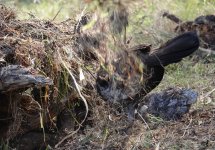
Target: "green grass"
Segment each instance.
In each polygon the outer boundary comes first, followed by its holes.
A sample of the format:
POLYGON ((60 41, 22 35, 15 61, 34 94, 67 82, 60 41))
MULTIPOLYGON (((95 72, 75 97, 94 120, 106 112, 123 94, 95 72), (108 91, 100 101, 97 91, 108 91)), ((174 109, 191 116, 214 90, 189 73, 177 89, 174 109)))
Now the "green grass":
POLYGON ((33 16, 39 19, 41 19, 52 20, 58 12, 59 11, 60 11, 56 19, 58 21, 63 21, 69 18, 77 17, 75 16, 80 13, 84 8, 84 5, 82 4, 77 0, 40 0, 42 1, 38 4, 33 3, 33 0, 30 2, 28 1, 24 2, 26 1, 17 2, 13 0, 9 0, 11 1, 5 1, 5 4, 16 9, 18 13, 18 18, 23 19, 28 19, 33 17, 33 16))
MULTIPOLYGON (((139 21, 143 16, 147 16, 147 18, 144 22, 144 25, 149 25, 153 22, 152 18, 160 11, 166 10, 180 16, 184 20, 192 19, 200 15, 205 14, 213 13, 215 8, 215 1, 203 0, 188 0, 190 1, 182 0, 143 0, 145 1, 136 0, 134 3, 130 2, 128 6, 131 11, 136 13, 136 15, 131 17, 139 21)), ((57 0, 53 1, 47 0, 41 0, 41 3, 37 4, 33 3, 33 1, 21 0, 4 0, 1 2, 7 5, 14 7, 18 9, 19 17, 22 18, 27 18, 30 16, 26 13, 32 12, 36 17, 43 19, 52 19, 57 13, 61 8, 61 12, 58 16, 57 20, 62 20, 76 15, 83 10, 86 5, 88 9, 95 9, 95 3, 86 4, 82 1, 76 0, 57 0)))

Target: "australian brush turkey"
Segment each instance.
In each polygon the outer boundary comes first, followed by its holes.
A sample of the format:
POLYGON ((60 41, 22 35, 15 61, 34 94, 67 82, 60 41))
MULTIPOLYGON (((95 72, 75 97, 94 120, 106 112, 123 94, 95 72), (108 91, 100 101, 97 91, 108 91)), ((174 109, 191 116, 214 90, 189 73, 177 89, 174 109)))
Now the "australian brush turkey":
POLYGON ((139 99, 142 98, 153 89, 160 83, 163 77, 164 73, 164 67, 170 64, 179 62, 185 57, 189 55, 199 48, 199 40, 195 32, 188 32, 174 38, 161 47, 156 50, 151 51, 149 46, 140 45, 129 49, 118 55, 117 59, 108 64, 103 65, 98 72, 97 77, 97 89, 100 94, 104 99, 114 103, 121 103, 127 106, 131 104, 133 108, 133 106, 138 103, 139 99))

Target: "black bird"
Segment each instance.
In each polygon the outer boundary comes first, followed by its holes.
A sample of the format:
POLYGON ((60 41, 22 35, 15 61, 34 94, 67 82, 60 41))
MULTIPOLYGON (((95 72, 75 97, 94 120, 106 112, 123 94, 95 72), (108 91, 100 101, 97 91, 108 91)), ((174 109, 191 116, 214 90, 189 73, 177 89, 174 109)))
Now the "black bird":
POLYGON ((113 60, 111 64, 106 64, 100 68, 99 72, 98 70, 96 85, 97 83, 97 89, 100 94, 105 100, 115 103, 119 103, 124 104, 130 108, 127 109, 133 109, 141 98, 142 98, 153 89, 160 83, 163 77, 164 73, 164 67, 170 64, 179 62, 185 57, 191 54, 198 49, 199 45, 199 40, 195 32, 188 32, 174 38, 158 49, 156 50, 150 51, 150 46, 138 46, 128 49, 125 53, 121 54, 117 60, 113 60))

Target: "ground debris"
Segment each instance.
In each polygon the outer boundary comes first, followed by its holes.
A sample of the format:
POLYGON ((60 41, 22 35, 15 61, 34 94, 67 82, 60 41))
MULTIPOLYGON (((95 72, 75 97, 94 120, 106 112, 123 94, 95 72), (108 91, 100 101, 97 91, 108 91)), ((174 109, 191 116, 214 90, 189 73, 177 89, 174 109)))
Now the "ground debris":
POLYGON ((215 39, 215 15, 203 15, 198 17, 193 20, 189 21, 183 21, 181 20, 176 16, 167 12, 166 11, 163 15, 163 17, 165 17, 176 23, 177 25, 175 29, 175 32, 180 34, 183 33, 190 31, 195 31, 197 32, 200 39, 201 44, 200 46, 200 50, 209 54, 214 54, 215 47, 214 43, 215 39))
POLYGON ((18 65, 9 65, 5 67, 2 67, 0 70, 0 91, 2 92, 6 92, 15 91, 31 87, 35 86, 36 87, 43 87, 47 85, 52 85, 53 83, 53 81, 52 80, 41 75, 37 75, 34 69, 28 69, 18 65))
MULTIPOLYGON (((24 134, 32 130, 43 128, 49 129, 51 128, 56 129, 56 120, 60 112, 71 107, 67 103, 71 102, 78 97, 79 100, 75 102, 80 103, 80 99, 75 90, 71 77, 65 68, 67 67, 72 70, 74 76, 78 83, 85 85, 93 82, 90 75, 89 70, 83 70, 84 66, 89 64, 82 59, 81 50, 77 45, 80 35, 74 34, 74 27, 75 23, 71 20, 59 23, 55 23, 47 20, 39 20, 35 19, 29 20, 20 20, 16 19, 15 12, 11 9, 1 5, 0 22, 1 22, 0 29, 0 91, 1 109, 0 113, 1 119, 2 136, 0 138, 4 140, 11 140, 18 135, 24 134), (85 81, 80 82, 79 77, 80 70, 85 81)), ((91 49, 89 48, 84 51, 91 53, 91 49)), ((85 109, 83 106, 82 110, 85 114, 85 109)), ((74 102, 73 105, 77 105, 74 102)))

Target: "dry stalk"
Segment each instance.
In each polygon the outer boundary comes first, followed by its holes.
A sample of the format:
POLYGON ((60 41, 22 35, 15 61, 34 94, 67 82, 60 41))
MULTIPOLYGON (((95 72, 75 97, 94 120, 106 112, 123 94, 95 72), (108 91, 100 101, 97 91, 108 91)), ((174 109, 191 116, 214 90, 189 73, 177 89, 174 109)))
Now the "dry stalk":
POLYGON ((86 109, 86 113, 84 118, 79 125, 78 129, 77 130, 73 132, 69 132, 67 136, 66 136, 59 142, 55 145, 55 149, 56 148, 67 139, 71 137, 78 132, 82 124, 83 124, 87 117, 88 113, 89 110, 87 101, 82 94, 78 84, 76 81, 76 80, 73 74, 68 67, 62 58, 60 53, 59 50, 60 49, 57 49, 58 55, 60 59, 60 61, 65 68, 68 72, 72 78, 75 85, 77 91, 79 95, 83 101, 85 105, 86 109))

